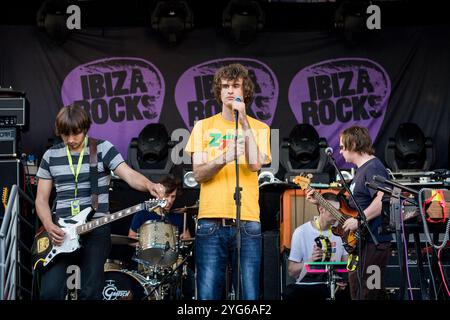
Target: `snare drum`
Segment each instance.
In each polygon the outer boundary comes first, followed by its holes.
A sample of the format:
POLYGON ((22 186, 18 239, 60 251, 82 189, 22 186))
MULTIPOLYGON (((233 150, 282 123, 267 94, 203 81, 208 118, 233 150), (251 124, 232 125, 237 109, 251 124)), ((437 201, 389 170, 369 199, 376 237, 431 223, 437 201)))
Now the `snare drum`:
POLYGON ((178 244, 177 240, 178 236, 178 231, 176 226, 161 221, 149 220, 142 225, 139 229, 139 245, 137 251, 137 257, 142 260, 149 262, 152 265, 167 266, 172 264, 178 259, 178 244))
POLYGON ((118 260, 111 259, 107 259, 104 265, 104 271, 117 270, 125 269, 124 268, 124 264, 122 261, 118 260))

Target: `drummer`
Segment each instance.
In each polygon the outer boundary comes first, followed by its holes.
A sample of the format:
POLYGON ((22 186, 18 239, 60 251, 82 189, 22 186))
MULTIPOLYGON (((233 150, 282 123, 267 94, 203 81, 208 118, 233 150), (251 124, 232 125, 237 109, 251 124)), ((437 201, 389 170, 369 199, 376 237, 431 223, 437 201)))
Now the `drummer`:
POLYGON ((179 182, 169 175, 162 179, 159 183, 165 187, 165 198, 167 201, 167 205, 163 208, 158 208, 151 212, 145 211, 141 211, 135 214, 132 220, 128 235, 129 237, 137 239, 139 229, 146 221, 153 220, 163 220, 177 227, 180 235, 180 240, 190 239, 191 237, 189 229, 183 230, 183 226, 184 222, 182 214, 176 213, 170 211, 175 201, 179 187, 179 182))

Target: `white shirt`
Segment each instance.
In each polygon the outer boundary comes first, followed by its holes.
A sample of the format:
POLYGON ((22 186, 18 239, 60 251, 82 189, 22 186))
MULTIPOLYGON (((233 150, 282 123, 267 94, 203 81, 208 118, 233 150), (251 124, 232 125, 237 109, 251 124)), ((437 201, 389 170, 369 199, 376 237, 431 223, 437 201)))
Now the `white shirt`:
MULTIPOLYGON (((323 236, 328 237, 330 232, 327 230, 321 232, 312 225, 315 221, 309 221, 295 229, 292 237, 290 254, 289 259, 294 262, 308 262, 308 260, 312 255, 315 243, 314 239, 322 234, 323 236)), ((332 234, 330 239, 332 250, 332 255, 330 261, 335 262, 341 261, 343 256, 348 255, 344 248, 341 238, 332 234)), ((300 275, 295 282, 299 284, 304 276, 301 272, 300 275)))

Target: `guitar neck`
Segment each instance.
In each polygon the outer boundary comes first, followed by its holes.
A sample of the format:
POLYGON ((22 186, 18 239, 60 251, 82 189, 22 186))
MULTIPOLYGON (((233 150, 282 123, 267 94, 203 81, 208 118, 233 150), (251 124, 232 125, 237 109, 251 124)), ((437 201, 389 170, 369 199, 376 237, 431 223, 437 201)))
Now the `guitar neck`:
POLYGON ((136 205, 100 218, 95 219, 88 222, 77 227, 77 234, 81 235, 89 232, 97 228, 115 221, 135 213, 144 210, 148 210, 144 202, 140 204, 136 205))
POLYGON ((314 191, 313 195, 315 199, 319 202, 319 204, 323 207, 335 217, 341 226, 345 221, 345 218, 338 209, 337 209, 326 200, 323 197, 320 192, 314 191))

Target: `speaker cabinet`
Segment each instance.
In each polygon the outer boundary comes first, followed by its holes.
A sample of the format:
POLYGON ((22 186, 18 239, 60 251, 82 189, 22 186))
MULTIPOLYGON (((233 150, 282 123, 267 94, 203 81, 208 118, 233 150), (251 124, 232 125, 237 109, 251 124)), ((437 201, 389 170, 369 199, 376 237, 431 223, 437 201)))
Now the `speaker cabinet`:
POLYGON ((5 157, 12 158, 16 158, 17 156, 17 135, 16 128, 4 128, 0 127, 0 157, 7 158, 5 157))
POLYGON ((279 234, 278 230, 270 230, 272 231, 267 231, 262 234, 262 252, 263 252, 260 276, 261 290, 261 296, 263 300, 280 300, 281 295, 280 284, 281 284, 280 277, 280 265, 279 242, 279 234))

